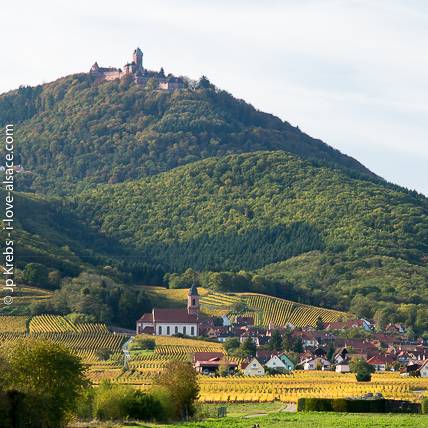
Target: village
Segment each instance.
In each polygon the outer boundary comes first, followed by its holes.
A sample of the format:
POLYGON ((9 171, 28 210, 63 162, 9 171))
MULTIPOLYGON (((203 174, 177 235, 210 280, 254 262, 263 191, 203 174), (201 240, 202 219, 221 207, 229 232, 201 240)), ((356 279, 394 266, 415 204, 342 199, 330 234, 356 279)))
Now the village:
POLYGON ((245 346, 256 351, 249 355, 244 355, 245 361, 238 362, 233 360, 234 353, 230 351, 231 357, 227 357, 221 352, 195 352, 193 356, 193 367, 198 373, 214 376, 218 375, 220 366, 228 365, 229 375, 240 371, 247 376, 263 376, 267 373, 272 374, 289 374, 295 370, 310 370, 333 371, 340 373, 347 373, 351 370, 349 365, 352 358, 360 359, 372 365, 377 372, 398 371, 403 375, 428 377, 428 346, 421 337, 410 341, 406 326, 399 324, 389 324, 380 332, 374 320, 360 319, 350 319, 340 322, 323 322, 320 317, 315 325, 308 325, 302 328, 294 326, 290 323, 284 326, 276 326, 271 322, 266 329, 255 325, 254 317, 236 316, 233 323, 226 315, 204 319, 199 318, 199 294, 194 283, 188 293, 187 309, 153 309, 152 313, 145 314, 137 321, 136 333, 145 335, 191 337, 203 336, 208 340, 222 342, 226 350, 233 350, 245 346))

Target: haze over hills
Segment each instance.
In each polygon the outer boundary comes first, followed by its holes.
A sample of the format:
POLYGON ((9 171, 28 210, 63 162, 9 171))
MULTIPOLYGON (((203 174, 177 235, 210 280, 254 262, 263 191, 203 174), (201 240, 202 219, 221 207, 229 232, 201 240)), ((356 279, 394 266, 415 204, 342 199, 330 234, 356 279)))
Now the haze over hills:
POLYGON ((14 122, 19 149, 18 162, 31 172, 16 174, 17 189, 23 193, 17 199, 17 239, 20 245, 19 268, 23 270, 28 263, 37 262, 62 276, 76 276, 83 271, 102 272, 122 281, 158 285, 166 272, 170 284, 187 286, 184 271, 194 268, 199 283, 222 290, 263 292, 287 299, 357 314, 410 324, 418 331, 428 330, 428 200, 421 195, 385 182, 356 161, 273 116, 261 112, 225 92, 205 89, 164 92, 146 90, 128 81, 99 82, 84 74, 69 76, 37 88, 23 88, 0 96, 0 126, 14 122))

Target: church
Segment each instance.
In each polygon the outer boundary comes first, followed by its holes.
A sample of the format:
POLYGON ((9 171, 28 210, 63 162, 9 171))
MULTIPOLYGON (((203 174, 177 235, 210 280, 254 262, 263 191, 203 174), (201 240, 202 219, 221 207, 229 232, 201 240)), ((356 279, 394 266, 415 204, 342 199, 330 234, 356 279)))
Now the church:
POLYGON ((169 336, 176 333, 181 333, 190 336, 199 336, 199 294, 194 283, 188 294, 188 302, 187 309, 153 309, 151 313, 146 313, 137 321, 136 328, 136 334, 162 335, 169 336))
POLYGON ((121 79, 124 75, 129 75, 133 77, 136 84, 146 87, 147 83, 151 78, 155 77, 159 83, 159 90, 166 90, 171 91, 183 89, 185 85, 182 79, 171 75, 165 76, 163 68, 157 73, 149 71, 143 67, 143 52, 138 48, 133 51, 132 62, 125 64, 122 71, 121 69, 100 67, 96 61, 90 69, 90 74, 99 79, 104 79, 108 81, 112 81, 116 79, 121 79))

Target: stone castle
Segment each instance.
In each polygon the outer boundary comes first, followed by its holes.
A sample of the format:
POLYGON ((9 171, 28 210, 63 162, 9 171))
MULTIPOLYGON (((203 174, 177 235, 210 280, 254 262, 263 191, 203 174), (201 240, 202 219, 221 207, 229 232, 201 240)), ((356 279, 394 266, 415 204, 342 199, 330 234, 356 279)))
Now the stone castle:
POLYGON ((145 87, 150 79, 154 77, 159 81, 159 90, 168 90, 170 91, 182 89, 184 88, 184 83, 182 79, 171 75, 165 76, 163 68, 157 73, 149 71, 143 68, 143 54, 139 47, 133 53, 133 61, 124 65, 123 70, 114 68, 104 68, 98 66, 97 62, 94 63, 90 70, 90 72, 94 77, 104 79, 110 81, 121 78, 126 75, 132 75, 136 84, 145 87))

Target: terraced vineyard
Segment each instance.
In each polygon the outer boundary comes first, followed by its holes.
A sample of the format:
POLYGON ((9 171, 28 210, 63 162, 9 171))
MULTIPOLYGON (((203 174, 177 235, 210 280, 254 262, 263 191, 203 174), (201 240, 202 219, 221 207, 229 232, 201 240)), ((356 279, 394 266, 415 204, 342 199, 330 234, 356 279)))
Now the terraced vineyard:
POLYGON ((110 333, 106 325, 102 324, 97 324, 87 323, 77 324, 73 323, 66 318, 61 316, 51 315, 40 315, 32 318, 29 325, 29 329, 31 333, 57 333, 68 332, 91 333, 97 333, 106 334, 110 333))
MULTIPOLYGON (((28 287, 19 287, 14 293, 12 297, 13 299, 13 307, 15 311, 20 311, 20 313, 25 314, 29 313, 28 307, 31 303, 49 300, 52 296, 54 292, 50 291, 41 289, 27 286, 28 287)), ((0 306, 0 311, 4 313, 8 313, 10 311, 10 307, 5 305, 0 306)))
POLYGON ((341 319, 346 319, 350 316, 343 312, 314 307, 264 295, 249 293, 240 293, 239 296, 244 297, 249 308, 262 311, 262 318, 260 324, 267 327, 271 321, 277 326, 283 326, 290 323, 294 326, 303 327, 310 325, 315 326, 318 317, 322 318, 323 322, 330 322, 337 321, 341 319))
POLYGON ((0 316, 0 332, 3 333, 7 332, 18 333, 25 333, 27 330, 27 324, 30 318, 29 316, 0 316))

